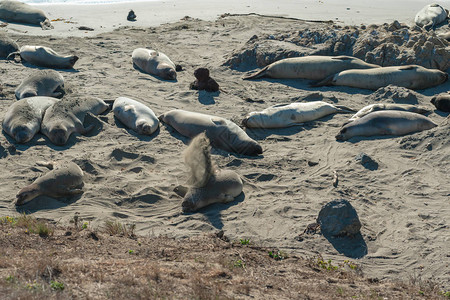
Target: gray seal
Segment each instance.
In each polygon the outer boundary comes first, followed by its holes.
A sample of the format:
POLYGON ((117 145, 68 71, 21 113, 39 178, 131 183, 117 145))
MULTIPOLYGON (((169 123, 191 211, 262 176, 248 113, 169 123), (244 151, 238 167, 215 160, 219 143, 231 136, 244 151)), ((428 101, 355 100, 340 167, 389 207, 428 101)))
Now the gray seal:
POLYGON ((175 80, 177 76, 175 64, 172 62, 168 56, 161 52, 149 49, 142 48, 138 48, 133 51, 132 56, 132 62, 135 67, 143 72, 160 77, 164 79, 175 80))
POLYGON ((335 136, 337 141, 344 141, 356 136, 363 136, 370 137, 368 136, 391 135, 398 136, 430 129, 438 126, 432 120, 422 115, 416 113, 404 111, 376 111, 347 124, 341 128, 339 134, 335 136))
POLYGON ((59 54, 52 49, 48 47, 42 46, 33 46, 27 45, 21 47, 18 52, 14 52, 9 55, 8 58, 14 55, 19 55, 21 59, 34 65, 42 67, 61 69, 68 69, 73 68, 74 65, 79 58, 75 55, 69 55, 65 56, 59 54))
POLYGON ((4 117, 2 125, 5 132, 19 143, 25 143, 31 140, 40 129, 43 116, 47 108, 56 103, 59 99, 48 97, 32 97, 28 98, 25 98, 13 103, 8 109, 4 117))
POLYGON ((129 128, 140 134, 146 135, 150 135, 158 129, 159 125, 159 121, 152 109, 140 102, 126 97, 120 97, 114 100, 113 107, 113 111, 116 118, 118 119, 129 128))
POLYGON ((174 128, 178 132, 184 136, 191 138, 193 138, 204 131, 211 142, 213 147, 219 148, 229 152, 232 152, 241 154, 254 156, 262 153, 262 147, 254 140, 249 137, 244 130, 231 121, 224 118, 200 113, 176 109, 165 113, 158 117, 160 120, 174 128))
POLYGON ((416 14, 415 18, 415 22, 418 26, 422 27, 427 30, 429 30, 433 28, 439 24, 445 21, 448 17, 448 11, 438 4, 434 3, 426 6, 416 14))
POLYGON ((48 137, 53 144, 58 145, 62 145, 66 144, 71 134, 75 132, 81 134, 85 134, 94 128, 93 124, 85 128, 83 124, 86 114, 90 113, 96 115, 105 111, 109 106, 101 99, 90 96, 85 97, 76 95, 71 95, 70 97, 55 103, 47 109, 44 115, 41 126, 41 133, 48 137))
POLYGON ((216 203, 226 203, 234 200, 237 196, 241 194, 243 189, 243 184, 241 178, 236 172, 229 170, 219 170, 212 161, 210 153, 210 142, 204 132, 196 136, 191 142, 189 146, 184 153, 184 159, 189 171, 189 176, 188 183, 190 186, 185 195, 182 204, 182 210, 184 213, 196 211, 206 206, 216 203))
POLYGON ((8 36, 6 34, 0 33, 0 58, 2 59, 6 59, 10 54, 18 51, 19 47, 15 41, 13 40, 8 36))
POLYGON ((55 28, 51 25, 50 21, 46 15, 42 10, 22 2, 11 0, 4 0, 0 2, 0 19, 1 19, 7 22, 13 22, 29 24, 41 26, 45 30, 51 29, 55 28))
POLYGON ((16 99, 19 99, 36 96, 47 96, 57 98, 61 98, 65 95, 64 84, 64 79, 61 74, 54 70, 38 70, 33 72, 30 76, 23 80, 20 85, 16 88, 15 93, 16 99))
POLYGON ((416 65, 408 65, 406 66, 395 66, 372 69, 358 70, 356 69, 343 71, 329 77, 313 85, 315 87, 327 85, 344 86, 366 89, 376 90, 379 88, 387 86, 390 84, 411 89, 423 89, 439 85, 448 80, 448 74, 439 70, 433 69, 429 69, 416 65))
POLYGON ((16 196, 16 201, 15 205, 19 206, 27 203, 37 197, 42 195, 57 198, 68 197, 78 195, 83 193, 82 188, 84 184, 83 179, 83 172, 78 165, 72 162, 62 164, 55 169, 50 171, 38 178, 31 184, 21 189, 16 196))
POLYGON ((308 56, 292 58, 288 58, 277 61, 267 66, 255 73, 243 77, 244 80, 264 77, 290 79, 297 79, 297 78, 313 80, 322 80, 333 74, 349 69, 357 69, 378 68, 381 66, 367 63, 358 58, 347 56, 316 56, 308 56))
POLYGON ((425 114, 431 112, 430 110, 419 106, 407 104, 385 103, 376 103, 378 104, 373 104, 366 106, 360 110, 347 121, 351 122, 360 118, 368 114, 376 111, 387 110, 407 111, 421 114, 425 114))
POLYGON ((432 97, 431 101, 430 101, 436 108, 437 109, 444 112, 450 112, 450 93, 443 93, 436 96, 432 97))

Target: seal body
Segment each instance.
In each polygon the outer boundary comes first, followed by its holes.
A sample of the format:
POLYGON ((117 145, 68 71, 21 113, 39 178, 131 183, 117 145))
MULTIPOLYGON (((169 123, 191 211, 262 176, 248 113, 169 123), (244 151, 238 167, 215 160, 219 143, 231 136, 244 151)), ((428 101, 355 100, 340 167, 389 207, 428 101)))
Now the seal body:
POLYGON ((315 86, 331 85, 352 87, 375 90, 381 87, 384 87, 390 84, 411 89, 423 89, 439 85, 448 80, 448 74, 439 70, 433 69, 429 69, 416 65, 409 65, 407 66, 395 66, 361 70, 349 70, 343 71, 329 77, 321 82, 314 85, 315 86))
POLYGON ((9 37, 5 34, 0 34, 0 58, 4 59, 8 57, 8 55, 17 51, 18 51, 19 48, 16 42, 14 41, 9 37))
POLYGON ((436 108, 437 109, 444 112, 450 112, 450 93, 444 93, 433 97, 431 100, 431 102, 436 108))
POLYGON ((34 65, 44 67, 60 69, 68 69, 72 68, 78 59, 78 57, 74 55, 64 56, 59 54, 52 49, 48 47, 40 46, 31 46, 27 45, 21 47, 18 53, 22 59, 34 65))
POLYGON ((254 79, 262 77, 293 79, 299 78, 313 80, 321 80, 331 75, 347 69, 357 69, 380 68, 376 65, 367 63, 357 58, 348 56, 303 56, 305 57, 288 58, 280 60, 269 65, 257 72, 242 78, 245 79, 254 79))
POLYGON ((448 16, 448 11, 438 4, 433 4, 427 5, 415 15, 415 24, 428 30, 433 28, 437 25, 445 21, 448 16))
POLYGON ((93 128, 93 124, 85 128, 83 124, 86 114, 90 113, 96 115, 105 111, 109 106, 101 99, 94 97, 84 97, 75 95, 55 103, 47 109, 44 115, 41 126, 41 133, 48 137, 53 144, 58 145, 65 145, 71 134, 75 132, 82 134, 85 134, 93 128))
POLYGON ((82 188, 84 184, 83 179, 83 172, 78 165, 72 162, 65 163, 53 170, 36 179, 33 183, 20 190, 16 196, 16 206, 22 205, 30 201, 39 196, 43 195, 55 198, 67 197, 77 195, 83 193, 82 188))
POLYGON ((25 143, 32 139, 39 130, 41 126, 41 122, 46 109, 58 101, 58 99, 49 97, 30 97, 17 101, 10 106, 5 114, 2 126, 4 131, 19 143, 25 143))
POLYGON ((115 100, 113 106, 113 111, 116 118, 118 119, 129 128, 140 134, 146 135, 150 135, 158 129, 159 125, 159 121, 152 109, 140 102, 129 98, 124 97, 120 97, 115 100))
POLYGON ((154 50, 141 48, 138 48, 133 51, 132 56, 133 65, 142 71, 146 73, 160 77, 164 79, 175 80, 177 76, 176 72, 176 68, 175 64, 171 61, 169 57, 163 53, 154 50))
POLYGON ((244 118, 243 123, 246 127, 257 128, 282 128, 291 126, 306 122, 312 121, 334 113, 343 112, 350 112, 350 110, 321 101, 313 101, 315 102, 301 103, 281 104, 272 106, 259 112, 251 112, 244 118))
POLYGON ((448 31, 448 32, 440 34, 437 36, 448 41, 450 41, 450 31, 448 31))
POLYGON ((194 137, 202 132, 206 132, 206 136, 210 139, 212 146, 231 152, 247 155, 257 155, 262 153, 262 148, 256 141, 252 139, 238 126, 234 123, 224 118, 195 112, 191 112, 177 109, 165 113, 159 117, 160 120, 174 128, 178 132, 184 136, 191 138, 194 137))
POLYGON ((1 19, 7 22, 12 22, 23 23, 27 24, 38 25, 42 27, 42 29, 54 29, 47 17, 43 11, 37 8, 19 1, 11 0, 2 0, 0 3, 0 19, 1 19))
POLYGON ((387 110, 407 111, 421 114, 425 114, 430 112, 430 110, 418 106, 406 104, 381 103, 377 103, 379 104, 372 104, 365 107, 360 110, 349 119, 349 122, 353 121, 362 117, 368 114, 376 111, 387 110))
POLYGON ((37 70, 28 77, 22 81, 22 83, 16 88, 15 93, 16 98, 19 99, 36 96, 47 96, 57 98, 61 98, 65 94, 64 85, 64 79, 62 75, 56 71, 52 70, 37 70))
POLYGON ((393 135, 398 136, 421 131, 430 129, 438 126, 432 120, 422 115, 416 113, 404 111, 378 111, 369 114, 350 123, 349 123, 342 127, 338 135, 336 135, 336 139, 340 141, 344 141, 356 136, 366 136, 389 135, 393 135))

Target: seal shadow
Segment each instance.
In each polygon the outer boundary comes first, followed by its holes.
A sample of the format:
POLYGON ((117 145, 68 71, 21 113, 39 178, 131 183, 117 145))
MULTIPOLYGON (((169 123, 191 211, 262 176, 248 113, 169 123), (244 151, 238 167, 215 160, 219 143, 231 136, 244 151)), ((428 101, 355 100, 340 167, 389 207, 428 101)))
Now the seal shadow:
POLYGON ((367 137, 363 136, 356 136, 349 139, 345 141, 342 141, 336 140, 336 142, 341 143, 348 142, 354 144, 364 140, 383 140, 395 138, 399 138, 411 135, 412 134, 418 133, 421 131, 417 132, 416 132, 404 135, 396 136, 398 135, 380 135, 367 137))
POLYGON ((54 68, 38 66, 32 64, 26 61, 22 60, 21 63, 23 66, 28 68, 35 69, 43 70, 50 69, 54 69, 52 70, 58 71, 70 73, 76 73, 80 72, 79 70, 72 68, 69 69, 65 68, 64 69, 58 68, 54 68))
POLYGON ((151 135, 143 135, 139 134, 133 130, 129 128, 128 128, 118 119, 114 116, 114 124, 119 128, 126 130, 129 134, 134 136, 140 140, 140 141, 144 141, 149 142, 151 141, 159 135, 160 132, 161 122, 160 125, 151 135))
POLYGON ((16 206, 16 211, 22 214, 24 213, 27 214, 34 213, 41 210, 55 210, 64 207, 68 206, 78 201, 82 197, 82 193, 81 195, 77 195, 73 197, 60 198, 59 200, 46 196, 40 196, 21 206, 16 206))
POLYGON ((208 92, 204 90, 199 90, 198 93, 198 100, 201 104, 206 105, 212 105, 216 103, 214 98, 219 96, 220 95, 220 91, 214 92, 208 92))
POLYGON ((339 253, 344 255, 350 258, 357 259, 362 258, 368 254, 368 250, 367 245, 362 236, 361 233, 359 233, 352 237, 347 236, 343 237, 336 237, 329 235, 322 234, 332 245, 339 253))
POLYGON ((450 113, 441 111, 436 109, 435 110, 431 111, 438 115, 445 118, 450 115, 450 113))
MULTIPOLYGON (((16 150, 25 151, 30 148, 37 145, 46 145, 47 143, 45 142, 45 136, 40 133, 41 132, 36 133, 32 139, 26 143, 18 143, 15 139, 11 137, 3 130, 2 131, 3 135, 9 144, 13 145, 16 149, 16 150)), ((11 153, 9 154, 13 154, 15 153, 11 153)))

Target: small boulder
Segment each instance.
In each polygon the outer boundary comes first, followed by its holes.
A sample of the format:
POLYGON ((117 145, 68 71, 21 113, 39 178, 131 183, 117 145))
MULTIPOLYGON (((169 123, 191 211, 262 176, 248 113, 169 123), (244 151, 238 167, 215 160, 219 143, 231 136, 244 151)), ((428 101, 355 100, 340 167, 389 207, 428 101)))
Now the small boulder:
POLYGON ((318 216, 317 221, 320 225, 321 231, 324 236, 342 237, 345 236, 354 236, 360 233, 361 223, 359 219, 356 211, 353 207, 348 201, 344 199, 334 200, 330 202, 323 206, 318 216))
POLYGON ((374 170, 378 169, 378 163, 365 153, 361 152, 355 158, 355 160, 361 163, 365 168, 370 170, 374 170))

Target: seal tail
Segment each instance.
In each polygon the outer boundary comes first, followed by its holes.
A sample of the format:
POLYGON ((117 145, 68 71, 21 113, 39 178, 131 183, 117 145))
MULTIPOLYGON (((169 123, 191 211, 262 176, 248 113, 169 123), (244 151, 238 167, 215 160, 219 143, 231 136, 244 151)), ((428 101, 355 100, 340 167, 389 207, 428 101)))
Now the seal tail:
POLYGON ((320 81, 312 82, 310 85, 310 87, 314 87, 329 86, 334 85, 332 84, 335 74, 333 74, 320 81))
POLYGON ((355 110, 342 105, 333 105, 337 108, 341 110, 337 113, 354 113, 357 111, 355 110))
POLYGON ((215 166, 213 164, 210 153, 210 142, 207 137, 205 131, 195 137, 191 142, 187 149, 184 152, 184 159, 185 163, 188 168, 189 176, 188 182, 191 186, 199 188, 205 186, 209 180, 216 170, 215 166))
POLYGON ((258 71, 255 73, 249 74, 241 78, 244 80, 255 79, 263 77, 265 75, 268 68, 268 66, 267 66, 262 69, 258 71))
POLYGON ((6 58, 6 60, 10 60, 11 59, 10 57, 12 56, 12 59, 15 59, 16 56, 20 56, 20 51, 14 51, 16 52, 11 52, 6 58))

